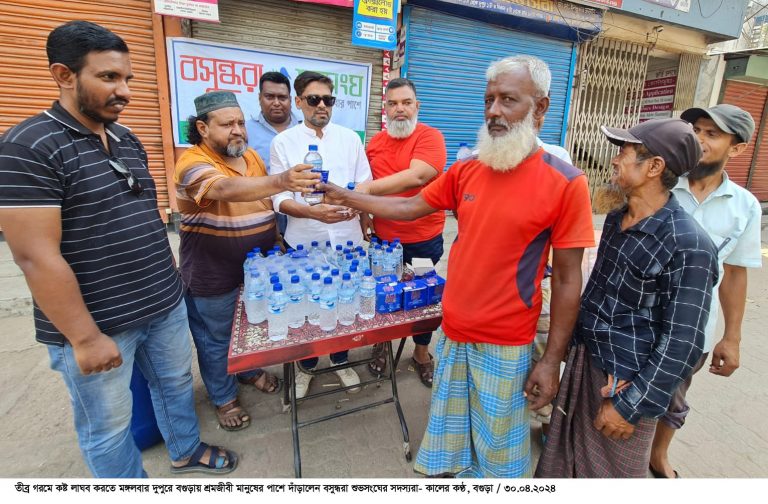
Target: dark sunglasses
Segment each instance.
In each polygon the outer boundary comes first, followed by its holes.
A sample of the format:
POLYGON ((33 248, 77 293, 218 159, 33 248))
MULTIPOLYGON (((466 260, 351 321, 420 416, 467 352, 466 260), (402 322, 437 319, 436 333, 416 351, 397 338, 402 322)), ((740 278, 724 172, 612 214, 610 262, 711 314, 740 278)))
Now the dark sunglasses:
POLYGON ((116 158, 110 158, 109 163, 112 168, 126 179, 132 192, 137 195, 143 194, 144 189, 139 180, 123 162, 116 158))
POLYGON ((301 98, 306 100, 307 104, 315 108, 321 101, 328 107, 334 106, 336 99, 336 97, 329 95, 308 95, 301 98))

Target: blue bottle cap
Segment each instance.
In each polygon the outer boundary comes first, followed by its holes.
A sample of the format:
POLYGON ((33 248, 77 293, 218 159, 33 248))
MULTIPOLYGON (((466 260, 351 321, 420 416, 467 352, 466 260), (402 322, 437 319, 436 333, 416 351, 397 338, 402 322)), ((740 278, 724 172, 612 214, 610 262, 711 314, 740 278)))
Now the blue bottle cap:
POLYGON ((325 277, 324 280, 324 284, 327 285, 331 285, 333 283, 333 279, 330 277, 325 277))
POLYGON ((331 246, 331 242, 330 240, 326 240, 325 245, 326 247, 330 247, 331 246))
POLYGON ((274 285, 275 284, 279 283, 279 277, 276 275, 274 275, 270 277, 270 283, 274 285))
POLYGON ((304 250, 304 246, 303 244, 299 244, 296 246, 296 250, 299 251, 304 250))
POLYGON ((371 269, 366 268, 364 271, 364 276, 372 276, 372 273, 371 269))
POLYGON ((355 188, 355 183, 353 182, 351 182, 347 184, 347 189, 350 190, 354 190, 355 188))
POLYGON ((350 273, 344 273, 342 277, 342 278, 344 281, 348 281, 351 280, 351 276, 350 273))
POLYGON ((273 290, 274 292, 278 292, 283 290, 283 288, 282 284, 278 283, 275 283, 273 286, 273 290))
POLYGON ((261 253, 261 248, 259 247, 254 247, 253 251, 255 254, 260 255, 261 253))
POLYGON ((334 276, 338 276, 340 274, 340 270, 335 268, 331 270, 331 275, 334 276))
POLYGON ((298 275, 295 275, 291 276, 291 282, 292 284, 296 284, 300 282, 300 278, 298 275))
POLYGON ((318 146, 313 144, 309 145, 309 152, 318 151, 318 146))
POLYGON ((358 266, 355 264, 354 264, 350 266, 350 272, 355 272, 355 274, 358 270, 358 266))
POLYGON ((343 250, 343 246, 339 244, 340 245, 336 245, 335 249, 336 251, 340 251, 343 250))
POLYGON ((350 253, 348 253, 347 255, 346 253, 345 259, 349 261, 352 261, 354 256, 350 253))
POLYGON ((311 278, 312 281, 316 281, 320 279, 320 274, 318 273, 312 273, 311 278))
POLYGON ((349 240, 347 240, 346 245, 351 248, 354 244, 353 241, 349 240))
POLYGON ((319 246, 319 243, 316 241, 312 241, 311 243, 311 247, 315 247, 319 246))
POLYGON ((276 251, 274 250, 270 250, 267 252, 267 256, 274 256, 276 253, 276 251))

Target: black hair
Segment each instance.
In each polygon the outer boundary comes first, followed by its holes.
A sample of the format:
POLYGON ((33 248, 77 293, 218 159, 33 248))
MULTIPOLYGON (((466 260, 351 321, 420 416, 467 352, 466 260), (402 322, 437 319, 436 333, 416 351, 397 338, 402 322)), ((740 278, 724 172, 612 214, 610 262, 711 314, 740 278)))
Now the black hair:
POLYGON ((301 96, 308 85, 314 82, 319 82, 328 86, 333 93, 333 82, 330 78, 320 73, 311 71, 304 71, 295 78, 294 83, 294 89, 298 97, 301 96))
POLYGON ((385 92, 402 87, 410 87, 416 96, 416 88, 414 83, 410 79, 404 78, 396 78, 391 80, 390 80, 386 87, 385 92))
POLYGON ((124 53, 129 53, 128 47, 122 38, 109 30, 97 24, 85 21, 78 20, 66 23, 54 29, 47 38, 46 48, 49 64, 59 63, 64 65, 77 75, 85 64, 85 57, 92 52, 118 51, 124 53))
POLYGON ((267 72, 262 75, 259 80, 259 90, 261 91, 264 82, 272 82, 278 84, 282 84, 286 86, 290 95, 291 88, 290 81, 283 73, 277 72, 271 71, 273 72, 267 72))
POLYGON ((188 117, 187 124, 187 137, 188 143, 193 145, 197 145, 201 144, 203 140, 200 134, 196 125, 197 121, 202 121, 207 124, 209 120, 208 113, 207 113, 196 116, 193 115, 188 117))

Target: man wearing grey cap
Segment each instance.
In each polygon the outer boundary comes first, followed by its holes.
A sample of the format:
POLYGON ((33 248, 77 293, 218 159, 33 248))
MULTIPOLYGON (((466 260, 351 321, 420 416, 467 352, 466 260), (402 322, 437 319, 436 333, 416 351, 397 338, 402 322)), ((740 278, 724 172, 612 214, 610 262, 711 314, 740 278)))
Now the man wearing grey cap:
POLYGON ((713 286, 717 280, 717 250, 711 239, 670 193, 680 176, 695 166, 703 153, 691 125, 679 119, 650 120, 627 130, 601 127, 603 134, 621 149, 611 161, 614 171, 612 181, 627 195, 627 204, 606 217, 596 264, 583 294, 573 341, 552 417, 550 433, 536 471, 536 477, 646 477, 657 418, 664 414, 676 388, 692 371, 703 352, 704 334, 713 286))
POLYGON ((237 381, 251 385, 263 392, 274 393, 279 392, 281 383, 277 378, 260 369, 233 376, 227 374, 227 360, 233 316, 240 287, 244 279, 243 263, 248 252, 257 247, 265 251, 272 248, 277 240, 275 217, 270 196, 283 191, 305 192, 320 176, 307 171, 312 165, 298 165, 277 175, 267 176, 265 165, 255 150, 248 147, 244 116, 233 92, 213 91, 195 98, 196 116, 189 118, 187 136, 193 146, 185 151, 176 162, 174 177, 179 208, 182 215, 180 233, 180 269, 184 287, 190 327, 197 351, 201 375, 210 399, 214 403, 219 423, 224 430, 232 431, 246 428, 250 423, 249 413, 239 404, 237 381))
MULTIPOLYGON (((694 374, 706 364, 708 353, 712 355, 709 372, 722 376, 730 376, 739 366, 739 346, 741 338, 741 325, 745 310, 747 287, 747 268, 761 268, 761 209, 758 201, 749 191, 731 181, 724 169, 728 161, 744 152, 755 130, 755 124, 750 114, 737 106, 721 104, 708 109, 694 108, 686 110, 680 117, 692 124, 702 146, 703 156, 695 168, 680 178, 673 192, 683 208, 707 231, 718 249, 719 283, 714 286, 709 318, 705 330, 704 353, 694 368, 694 374), (715 334, 720 304, 722 306, 724 329, 722 337, 718 342, 715 334)), ((674 394, 668 409, 658 423, 651 452, 650 469, 654 477, 667 478, 679 477, 668 460, 668 450, 676 430, 681 428, 690 409, 685 399, 694 375, 689 375, 674 394)))

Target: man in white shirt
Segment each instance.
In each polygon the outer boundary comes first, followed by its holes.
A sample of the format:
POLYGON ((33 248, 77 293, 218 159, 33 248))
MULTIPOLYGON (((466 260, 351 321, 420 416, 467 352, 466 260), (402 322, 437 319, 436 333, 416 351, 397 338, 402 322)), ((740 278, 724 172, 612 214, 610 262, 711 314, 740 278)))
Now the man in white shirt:
MULTIPOLYGON (((328 171, 328 181, 345 188, 350 182, 355 184, 372 179, 370 167, 360 137, 352 130, 330 122, 335 98, 333 94, 333 81, 323 74, 305 71, 294 79, 295 103, 304 115, 304 122, 282 132, 275 137, 270 147, 270 174, 275 175, 302 163, 310 145, 316 145, 323 160, 323 169, 328 171)), ((343 207, 325 204, 309 205, 300 193, 283 192, 272 197, 275 210, 289 217, 284 237, 287 246, 294 247, 299 244, 309 245, 313 240, 322 243, 329 240, 333 246, 351 241, 357 247, 364 240, 358 213, 343 207)), ((298 398, 305 397, 313 375, 299 371, 296 378, 296 392, 298 398)), ((336 371, 345 387, 360 383, 359 377, 352 368, 343 368, 336 371)), ((332 365, 339 366, 347 363, 347 351, 335 353, 330 356, 332 365)), ((312 370, 317 364, 318 358, 302 360, 299 369, 312 370)), ((359 388, 348 391, 356 392, 359 388)))
MULTIPOLYGON (((724 168, 729 159, 742 153, 746 148, 754 132, 755 124, 749 113, 733 105, 721 104, 708 109, 692 108, 682 113, 681 118, 692 124, 702 146, 703 156, 696 167, 680 178, 673 192, 681 205, 708 233, 718 248, 719 275, 720 283, 714 286, 708 322, 705 328, 704 354, 694 369, 694 373, 703 367, 711 352, 710 373, 728 377, 739 367, 739 348, 747 289, 747 268, 761 268, 761 208, 756 198, 747 190, 730 181, 724 168), (715 334, 720 305, 722 306, 724 334, 717 344, 715 334)), ((668 450, 676 430, 681 428, 690 409, 684 398, 692 380, 692 376, 683 382, 672 398, 668 410, 658 423, 652 448, 650 470, 656 478, 675 478, 679 476, 669 463, 668 450)))

